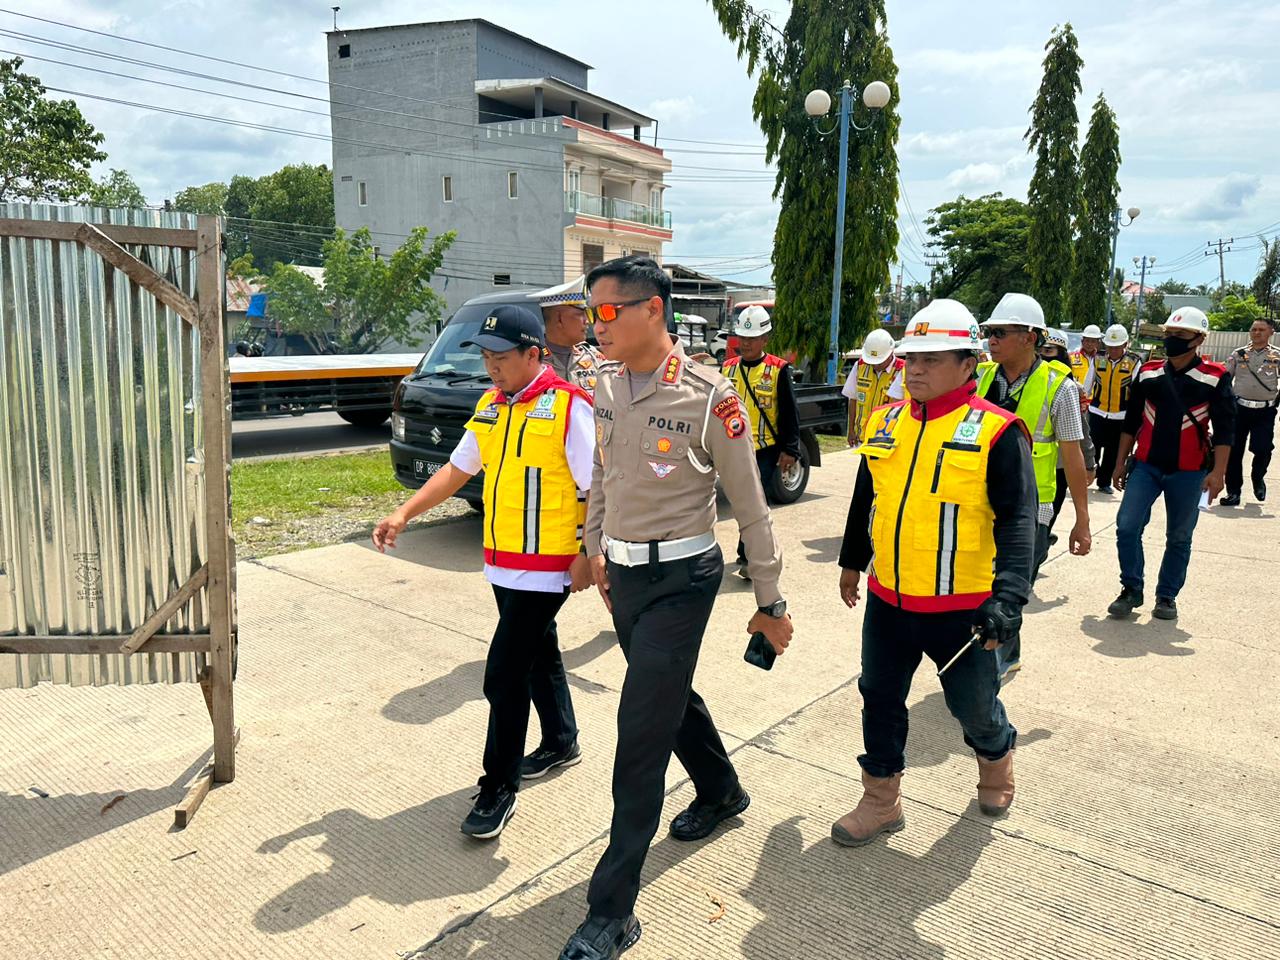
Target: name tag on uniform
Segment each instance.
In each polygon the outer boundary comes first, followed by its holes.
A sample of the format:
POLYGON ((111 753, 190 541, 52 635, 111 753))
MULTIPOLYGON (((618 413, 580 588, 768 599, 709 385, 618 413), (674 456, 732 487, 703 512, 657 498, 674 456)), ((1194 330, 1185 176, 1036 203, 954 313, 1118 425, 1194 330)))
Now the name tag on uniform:
POLYGON ((957 443, 974 444, 977 440, 979 436, 981 427, 980 423, 970 422, 966 420, 959 423, 956 427, 952 437, 952 441, 957 443))
POLYGON ((534 407, 526 413, 526 418, 530 419, 551 420, 555 419, 554 405, 555 401, 555 391, 548 391, 539 397, 534 407))
POLYGON ((476 419, 489 420, 498 420, 499 414, 496 404, 491 403, 482 410, 476 412, 474 415, 476 419))

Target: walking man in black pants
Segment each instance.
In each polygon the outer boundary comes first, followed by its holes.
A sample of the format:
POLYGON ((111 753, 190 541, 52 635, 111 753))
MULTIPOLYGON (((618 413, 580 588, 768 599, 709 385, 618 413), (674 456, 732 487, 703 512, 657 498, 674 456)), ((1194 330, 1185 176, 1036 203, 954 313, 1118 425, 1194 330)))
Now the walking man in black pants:
POLYGON ((1096 480, 1098 488, 1102 493, 1113 494, 1112 476, 1116 466, 1122 428, 1129 401, 1131 385, 1141 364, 1141 357, 1128 350, 1129 333, 1123 324, 1112 324, 1103 336, 1104 352, 1093 357, 1094 374, 1089 412, 1089 426, 1098 461, 1096 480))
POLYGON ((569 593, 590 587, 589 564, 581 549, 580 533, 585 511, 578 494, 590 488, 594 427, 588 395, 558 377, 542 360, 543 328, 540 318, 524 306, 501 305, 460 346, 479 346, 494 387, 483 394, 447 464, 401 507, 377 524, 372 541, 380 551, 393 546, 410 519, 448 499, 475 475, 484 470, 484 573, 493 590, 500 615, 486 662, 484 691, 490 710, 480 789, 473 808, 462 824, 462 832, 479 840, 498 836, 514 813, 521 777, 540 776, 552 767, 573 765, 580 760, 576 726, 554 620, 569 593), (542 748, 522 760, 532 698, 542 723, 542 748))
POLYGON ((1232 377, 1236 408, 1236 425, 1233 443, 1226 471, 1226 495, 1220 502, 1222 506, 1236 506, 1240 504, 1243 487, 1243 463, 1246 450, 1252 453, 1251 478, 1255 498, 1259 503, 1266 500, 1265 476, 1272 457, 1277 406, 1277 397, 1280 392, 1280 349, 1269 342, 1274 332, 1274 320, 1257 318, 1250 327, 1250 346, 1236 349, 1227 360, 1226 366, 1232 377))

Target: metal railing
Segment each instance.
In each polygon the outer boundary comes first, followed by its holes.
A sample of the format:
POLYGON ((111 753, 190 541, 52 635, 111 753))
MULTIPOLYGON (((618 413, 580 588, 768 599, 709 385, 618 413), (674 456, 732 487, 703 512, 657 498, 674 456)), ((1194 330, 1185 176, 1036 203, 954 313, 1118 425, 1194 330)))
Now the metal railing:
POLYGON ((670 230, 672 225, 670 212, 628 200, 591 195, 578 191, 565 191, 565 212, 598 217, 611 220, 620 220, 642 224, 670 230))

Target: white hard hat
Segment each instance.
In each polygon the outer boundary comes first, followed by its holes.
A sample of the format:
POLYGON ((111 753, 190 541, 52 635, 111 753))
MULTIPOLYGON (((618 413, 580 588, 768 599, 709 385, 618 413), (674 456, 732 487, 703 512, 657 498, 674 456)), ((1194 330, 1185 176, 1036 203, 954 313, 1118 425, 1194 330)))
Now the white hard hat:
POLYGON ((1207 333, 1209 329, 1208 318, 1203 311, 1193 306, 1183 306, 1174 311, 1163 325, 1163 329, 1176 329, 1189 330, 1199 333, 1207 333))
POLYGON ((892 356, 894 349, 894 340, 891 334, 883 329, 877 329, 870 332, 866 337, 862 346, 862 359, 869 364, 879 364, 892 356))
POLYGON ((968 309, 960 302, 946 298, 934 300, 914 315, 908 324, 903 338, 896 346, 897 353, 932 352, 954 350, 965 350, 978 351, 980 343, 980 331, 976 320, 968 309))
POLYGON ((1081 334, 1082 338, 1095 339, 1102 339, 1103 333, 1099 326, 1095 324, 1089 324, 1082 330, 1081 334))
POLYGON ((1019 293, 1006 293, 1001 299, 984 325, 995 326, 1019 325, 1038 330, 1046 330, 1043 310, 1038 302, 1031 296, 1019 293))
POLYGON ((1058 346, 1065 350, 1068 349, 1068 340, 1066 335, 1063 331, 1055 329, 1049 329, 1046 334, 1045 343, 1058 346))
POLYGON ((734 327, 734 333, 740 336, 754 337, 768 334, 772 329, 771 317, 766 309, 759 305, 752 305, 743 310, 736 321, 734 327))
POLYGON ((1110 347, 1125 346, 1129 341, 1130 337, 1127 328, 1122 324, 1116 323, 1108 327, 1102 339, 1104 345, 1110 347))

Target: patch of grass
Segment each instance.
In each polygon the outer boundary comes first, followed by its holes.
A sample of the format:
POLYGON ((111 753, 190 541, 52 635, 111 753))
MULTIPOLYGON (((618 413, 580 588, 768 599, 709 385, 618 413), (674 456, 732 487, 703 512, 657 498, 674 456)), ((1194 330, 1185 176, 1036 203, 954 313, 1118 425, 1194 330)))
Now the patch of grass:
POLYGON ((837 452, 849 449, 845 436, 841 435, 822 434, 818 434, 817 437, 819 448, 823 453, 830 453, 837 452))

